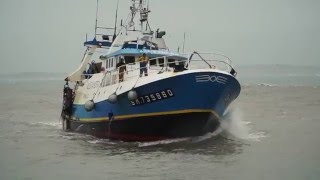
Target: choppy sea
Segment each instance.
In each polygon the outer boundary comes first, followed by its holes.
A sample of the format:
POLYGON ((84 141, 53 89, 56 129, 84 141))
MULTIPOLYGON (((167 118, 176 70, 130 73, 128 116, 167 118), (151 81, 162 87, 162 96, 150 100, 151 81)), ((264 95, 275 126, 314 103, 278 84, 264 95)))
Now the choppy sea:
POLYGON ((70 179, 79 180, 90 179, 94 180, 107 179, 197 179, 234 180, 279 179, 298 180, 305 179, 316 180, 320 179, 320 76, 317 70, 309 74, 309 70, 304 73, 298 69, 285 71, 280 67, 278 72, 275 68, 243 67, 239 72, 239 78, 242 85, 242 91, 240 96, 232 105, 223 119, 221 127, 218 131, 199 137, 186 138, 144 143, 135 142, 131 143, 98 139, 92 136, 63 132, 59 121, 62 99, 63 78, 41 73, 36 74, 0 75, 0 180, 45 180, 70 179))

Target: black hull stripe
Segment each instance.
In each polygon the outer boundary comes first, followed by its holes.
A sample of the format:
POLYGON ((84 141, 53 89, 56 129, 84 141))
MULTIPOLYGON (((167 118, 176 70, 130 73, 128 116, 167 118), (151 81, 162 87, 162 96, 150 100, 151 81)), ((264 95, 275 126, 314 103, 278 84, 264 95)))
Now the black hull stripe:
POLYGON ((127 141, 151 141, 167 139, 174 138, 178 138, 196 136, 200 136, 206 133, 215 131, 219 125, 219 119, 210 112, 197 112, 193 113, 175 114, 154 116, 130 118, 125 120, 117 121, 84 122, 71 120, 71 130, 76 132, 88 134, 96 136, 100 138, 106 138, 127 141))

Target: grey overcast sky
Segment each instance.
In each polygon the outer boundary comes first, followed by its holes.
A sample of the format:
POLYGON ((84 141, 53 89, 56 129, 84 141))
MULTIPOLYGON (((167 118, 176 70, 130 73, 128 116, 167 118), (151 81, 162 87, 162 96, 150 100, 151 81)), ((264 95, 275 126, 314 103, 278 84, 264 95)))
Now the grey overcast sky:
MULTIPOLYGON (((283 64, 320 66, 320 0, 173 0, 150 0, 150 7, 152 11, 150 18, 153 29, 160 28, 167 31, 167 44, 171 50, 176 50, 183 40, 183 31, 187 34, 186 50, 211 51, 221 52, 231 57, 235 65, 266 64, 283 64)), ((73 70, 79 65, 84 51, 83 42, 87 32, 89 37, 93 36, 94 28, 96 0, 0 0, 0 53, 0 73, 21 72, 59 72, 68 73, 73 70)), ((116 0, 100 0, 99 15, 99 25, 104 26, 113 26, 116 0)), ((120 0, 119 16, 124 19, 128 16, 129 0, 120 0)))

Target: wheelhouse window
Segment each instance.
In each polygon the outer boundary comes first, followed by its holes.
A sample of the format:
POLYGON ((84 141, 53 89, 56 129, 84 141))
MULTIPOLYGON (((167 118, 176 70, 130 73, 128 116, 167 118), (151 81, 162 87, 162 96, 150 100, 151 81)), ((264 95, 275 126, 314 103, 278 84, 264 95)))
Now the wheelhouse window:
POLYGON ((158 60, 158 64, 160 67, 164 67, 164 58, 159 58, 158 60))
POLYGON ((158 65, 157 60, 158 59, 153 59, 149 61, 150 66, 157 66, 158 65))
POLYGON ((155 43, 148 41, 128 41, 130 42, 125 42, 122 47, 122 49, 142 49, 157 50, 159 49, 156 43, 155 43))
POLYGON ((108 58, 106 61, 106 68, 108 69, 109 68, 108 64, 109 60, 108 58))
POLYGON ((168 59, 168 66, 171 67, 175 67, 175 59, 168 59))
POLYGON ((127 64, 131 64, 135 63, 135 57, 133 56, 124 56, 125 62, 127 64))

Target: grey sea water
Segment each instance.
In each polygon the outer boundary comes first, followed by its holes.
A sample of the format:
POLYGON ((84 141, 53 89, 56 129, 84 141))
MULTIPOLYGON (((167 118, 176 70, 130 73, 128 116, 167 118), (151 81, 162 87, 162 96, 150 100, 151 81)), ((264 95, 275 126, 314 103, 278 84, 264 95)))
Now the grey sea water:
POLYGON ((290 74, 280 71, 277 77, 274 73, 262 73, 258 70, 255 75, 243 73, 239 75, 243 88, 240 96, 223 119, 220 131, 200 137, 188 138, 146 143, 129 143, 104 140, 85 135, 62 132, 59 120, 63 82, 54 77, 35 78, 31 76, 19 75, 19 77, 3 76, 0 80, 0 179, 7 180, 82 179, 227 179, 251 180, 256 179, 306 179, 315 180, 320 179, 320 157, 319 153, 320 145, 320 77, 315 73, 310 75, 295 73, 290 74))

